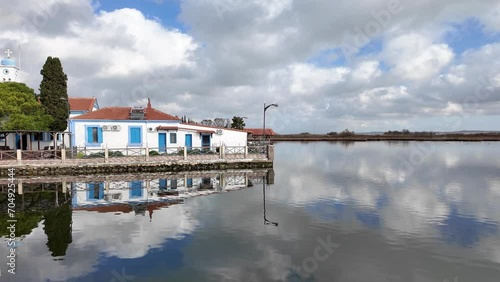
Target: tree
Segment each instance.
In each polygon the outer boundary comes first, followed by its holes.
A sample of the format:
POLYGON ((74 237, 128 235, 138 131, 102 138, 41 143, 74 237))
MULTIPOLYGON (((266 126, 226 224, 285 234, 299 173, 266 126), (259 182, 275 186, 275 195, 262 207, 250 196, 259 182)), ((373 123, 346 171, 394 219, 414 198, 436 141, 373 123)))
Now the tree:
POLYGON ((238 129, 243 130, 246 125, 243 118, 242 117, 234 116, 232 119, 231 128, 236 129, 238 129))
POLYGON ((220 127, 229 128, 230 124, 230 119, 224 118, 215 118, 213 122, 213 126, 218 127, 220 127))
POLYGON ((0 129, 5 130, 38 130, 43 131, 48 130, 53 120, 51 116, 45 113, 44 109, 37 101, 35 97, 34 90, 21 83, 9 82, 7 83, 0 83, 0 129))
POLYGON ((201 121, 201 124, 205 126, 213 126, 213 121, 209 119, 205 119, 201 121))
POLYGON ((40 86, 40 100, 46 111, 53 119, 53 121, 50 126, 50 129, 54 131, 64 131, 67 127, 67 120, 69 116, 67 86, 67 76, 64 72, 59 58, 48 57, 41 71, 42 79, 40 86))
POLYGON ((44 230, 47 237, 47 245, 50 251, 54 257, 60 256, 64 256, 70 243, 72 242, 72 210, 68 202, 59 207, 55 209, 48 211, 44 213, 44 230))

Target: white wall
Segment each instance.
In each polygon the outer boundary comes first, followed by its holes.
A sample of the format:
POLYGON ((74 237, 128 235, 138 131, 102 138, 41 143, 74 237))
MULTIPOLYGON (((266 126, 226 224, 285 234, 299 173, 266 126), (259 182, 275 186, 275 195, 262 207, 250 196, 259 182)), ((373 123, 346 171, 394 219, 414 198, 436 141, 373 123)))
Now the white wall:
MULTIPOLYGON (((163 191, 159 189, 159 179, 149 180, 149 192, 147 189, 147 180, 142 181, 142 196, 130 198, 130 183, 123 181, 103 182, 104 192, 104 199, 88 199, 87 194, 88 187, 86 183, 80 182, 72 184, 73 193, 72 196, 72 200, 73 206, 80 206, 100 204, 122 203, 132 201, 142 201, 161 200, 166 198, 163 195, 159 196, 158 194, 163 191)), ((184 197, 189 196, 196 196, 201 183, 202 183, 202 178, 187 175, 184 177, 177 178, 177 189, 170 189, 171 185, 172 179, 167 179, 168 191, 178 191, 180 196, 184 197), (190 178, 192 179, 192 187, 186 187, 185 179, 190 178)), ((208 190, 214 193, 221 189, 226 190, 238 189, 246 187, 245 182, 234 185, 227 185, 224 187, 220 187, 219 180, 212 176, 211 180, 214 190, 208 190)), ((240 176, 225 176, 225 182, 227 183, 234 179, 234 180, 239 179, 240 176)), ((201 194, 206 194, 206 192, 201 192, 201 194)))
MULTIPOLYGON (((109 149, 116 148, 124 148, 129 147, 129 126, 140 126, 142 129, 142 147, 148 147, 153 149, 159 147, 159 133, 166 133, 167 137, 167 147, 172 148, 185 146, 185 134, 192 134, 192 147, 201 147, 201 134, 196 130, 208 130, 216 132, 217 128, 212 128, 200 126, 181 124, 177 121, 121 121, 95 121, 73 120, 74 126, 74 141, 73 146, 99 148, 103 148, 107 145, 109 149), (94 126, 101 127, 105 125, 108 126, 118 125, 122 128, 118 131, 103 131, 103 143, 90 146, 86 141, 86 126, 94 126), (159 126, 173 126, 180 128, 177 130, 155 130, 159 126), (175 144, 171 143, 170 133, 177 133, 177 141, 175 144), (147 129, 152 128, 152 133, 147 129)), ((223 144, 227 146, 245 146, 247 143, 247 133, 242 131, 238 131, 226 129, 222 129, 222 136, 215 133, 211 134, 211 146, 217 147, 223 144)))

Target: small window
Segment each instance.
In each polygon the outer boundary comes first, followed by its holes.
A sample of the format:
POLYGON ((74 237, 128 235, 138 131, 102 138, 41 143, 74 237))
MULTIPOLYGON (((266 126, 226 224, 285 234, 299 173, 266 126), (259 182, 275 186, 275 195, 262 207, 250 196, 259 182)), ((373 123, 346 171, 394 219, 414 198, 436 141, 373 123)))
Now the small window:
POLYGON ((137 198, 142 197, 143 194, 141 193, 143 192, 142 187, 143 184, 142 181, 131 181, 130 184, 129 198, 137 198))
POLYGON ((92 143, 97 143, 98 141, 98 129, 97 127, 93 127, 92 130, 92 143))
POLYGON ((102 143, 102 128, 98 127, 87 127, 87 143, 90 144, 97 144, 102 143))
POLYGON ((90 200, 102 200, 104 197, 104 183, 102 182, 99 182, 95 183, 87 183, 87 199, 90 200))
POLYGON ((142 136, 141 127, 129 127, 129 144, 134 144, 136 145, 141 144, 142 140, 142 136))
POLYGON ((176 144, 177 142, 177 134, 175 133, 170 133, 170 143, 172 144, 176 144))

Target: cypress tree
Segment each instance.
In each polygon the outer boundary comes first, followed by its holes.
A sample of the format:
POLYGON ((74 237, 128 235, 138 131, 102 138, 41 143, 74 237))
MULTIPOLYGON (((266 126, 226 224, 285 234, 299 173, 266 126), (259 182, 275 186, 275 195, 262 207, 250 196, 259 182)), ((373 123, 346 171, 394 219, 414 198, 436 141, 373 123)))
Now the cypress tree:
POLYGON ((69 117, 68 98, 67 89, 67 76, 63 71, 62 65, 59 58, 48 57, 41 71, 42 79, 40 86, 40 100, 45 109, 46 113, 53 117, 53 121, 50 127, 50 130, 55 131, 65 131, 67 127, 67 120, 69 117))

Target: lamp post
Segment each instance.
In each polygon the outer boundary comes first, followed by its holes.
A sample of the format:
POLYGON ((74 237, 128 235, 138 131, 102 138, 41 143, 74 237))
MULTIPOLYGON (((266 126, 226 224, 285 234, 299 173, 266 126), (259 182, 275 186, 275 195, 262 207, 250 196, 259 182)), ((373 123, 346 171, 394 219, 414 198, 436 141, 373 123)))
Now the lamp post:
POLYGON ((273 103, 273 104, 266 105, 265 101, 264 103, 264 107, 263 118, 263 130, 262 134, 263 132, 264 141, 266 141, 265 127, 266 127, 265 119, 266 115, 266 110, 271 107, 278 107, 278 104, 273 103))
POLYGON ((263 175, 262 179, 263 189, 263 200, 264 222, 265 225, 269 225, 271 224, 275 226, 278 226, 278 222, 274 222, 267 219, 266 214, 266 196, 265 192, 266 184, 266 179, 263 175))

